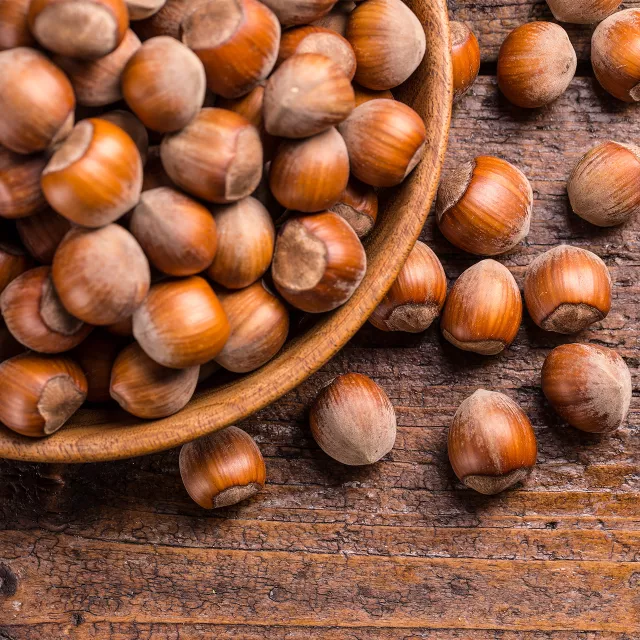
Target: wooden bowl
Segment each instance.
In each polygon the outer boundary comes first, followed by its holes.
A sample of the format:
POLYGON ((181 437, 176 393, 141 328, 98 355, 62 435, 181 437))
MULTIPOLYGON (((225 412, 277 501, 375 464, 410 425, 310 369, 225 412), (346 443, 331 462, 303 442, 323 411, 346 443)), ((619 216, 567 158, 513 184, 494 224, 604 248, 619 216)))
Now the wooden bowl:
POLYGON ((187 407, 176 415, 155 422, 142 422, 116 409, 83 409, 60 431, 45 439, 28 439, 0 426, 0 457, 43 462, 87 462, 112 460, 142 455, 174 447, 241 420, 278 399, 303 381, 336 354, 364 323, 390 287, 419 235, 430 209, 439 178, 448 136, 452 86, 448 21, 446 0, 407 0, 425 28, 427 36, 427 51, 423 62, 411 79, 394 93, 397 98, 410 105, 424 118, 427 129, 427 148, 423 161, 405 183, 392 192, 367 243, 368 269, 364 281, 347 304, 323 318, 305 334, 289 342, 277 357, 259 370, 224 386, 198 393, 187 407))

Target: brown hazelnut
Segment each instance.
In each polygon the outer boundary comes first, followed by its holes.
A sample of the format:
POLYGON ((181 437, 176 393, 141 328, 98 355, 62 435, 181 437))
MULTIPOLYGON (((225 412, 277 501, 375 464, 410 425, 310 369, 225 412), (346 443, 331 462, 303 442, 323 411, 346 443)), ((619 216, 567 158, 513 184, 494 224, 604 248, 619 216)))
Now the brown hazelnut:
POLYGON ((373 228, 377 219, 378 209, 378 196, 373 188, 355 179, 351 179, 341 196, 339 202, 332 206, 330 210, 345 219, 352 227, 359 237, 365 237, 373 228))
POLYGON ((129 19, 132 21, 137 21, 146 19, 152 16, 162 9, 166 0, 125 0, 129 14, 129 19))
POLYGON ((178 131, 186 126, 200 111, 204 103, 206 88, 206 80, 204 68, 198 57, 188 48, 173 38, 165 36, 159 36, 146 41, 129 60, 122 75, 122 91, 127 104, 147 128, 163 133, 178 131))
POLYGON ((401 331, 415 333, 425 331, 439 314, 444 304, 447 291, 447 282, 444 270, 438 258, 428 246, 418 241, 410 253, 396 280, 369 319, 372 325, 384 331, 401 331))
POLYGON ((171 180, 182 189, 202 199, 223 204, 239 200, 251 194, 259 184, 262 175, 263 161, 262 149, 259 132, 246 118, 227 110, 206 107, 181 131, 163 138, 161 149, 162 163, 171 180))
POLYGON ((118 126, 131 137, 139 151, 143 165, 146 165, 149 153, 149 135, 147 130, 141 121, 129 111, 121 110, 113 110, 100 115, 101 119, 109 121, 118 126))
POLYGON ((44 210, 28 217, 17 220, 16 227, 22 243, 32 257, 42 264, 51 264, 56 250, 62 240, 71 227, 71 223, 49 207, 44 210))
POLYGON ((289 328, 289 314, 284 304, 260 281, 242 290, 229 292, 219 292, 218 296, 229 321, 231 332, 225 346, 216 358, 216 362, 229 371, 240 373, 252 371, 260 367, 273 358, 282 347, 286 340, 289 328))
POLYGON ((7 241, 2 237, 0 240, 0 295, 8 285, 18 276, 30 268, 30 261, 23 248, 11 241, 7 241))
POLYGON ((274 66, 277 58, 281 29, 277 18, 269 8, 256 0, 201 0, 184 18, 181 24, 182 40, 201 60, 205 68, 208 86, 211 91, 226 98, 234 98, 245 94, 267 78, 274 66))
POLYGON ((281 143, 270 166, 269 177, 270 188, 276 199, 286 208, 303 212, 314 212, 329 208, 336 204, 347 187, 349 176, 349 158, 345 142, 336 129, 332 128, 313 137, 300 140, 286 140, 281 143))
POLYGON ((33 46, 35 41, 30 31, 27 18, 29 7, 31 0, 4 0, 0 5, 0 50, 3 50, 26 46, 33 46))
POLYGON ((0 147, 0 217, 12 219, 29 216, 44 208, 46 203, 40 184, 41 175, 48 161, 46 154, 42 153, 29 155, 23 155, 4 148, 0 147))
POLYGON ((270 266, 273 254, 275 238, 275 231, 272 219, 263 205, 254 198, 249 197, 231 205, 216 207, 213 211, 217 232, 217 250, 212 263, 207 272, 208 276, 217 283, 229 289, 240 289, 248 286, 260 279, 270 266))
POLYGON ((488 258, 474 265, 462 273, 454 285, 447 299, 441 319, 441 327, 444 337, 455 346, 466 351, 470 351, 485 355, 494 355, 501 352, 512 343, 516 336, 522 320, 522 303, 520 291, 513 276, 505 266, 488 258))
POLYGON ((365 87, 377 90, 391 89, 405 82, 420 65, 426 50, 426 40, 424 28, 412 10, 402 0, 368 0, 357 6, 355 10, 350 14, 346 36, 354 50, 357 62, 355 81, 365 87))
POLYGON ((23 47, 0 52, 0 94, 2 98, 0 110, 0 144, 18 153, 28 154, 43 150, 63 139, 70 133, 74 120, 75 98, 71 84, 63 72, 38 51, 23 47))
POLYGON ((567 190, 573 211, 582 218, 593 224, 603 227, 608 227, 624 223, 640 210, 640 191, 635 187, 640 181, 640 146, 628 145, 608 140, 599 144, 583 155, 573 170, 567 185, 567 190))
POLYGON ((112 369, 110 387, 110 395, 126 411, 137 417, 145 419, 155 419, 167 417, 176 413, 186 406, 193 396, 198 382, 199 366, 193 366, 183 369, 171 369, 158 364, 147 355, 137 343, 128 346, 117 356, 112 369))
POLYGON ((18 341, 30 350, 52 354, 66 352, 79 344, 91 333, 92 327, 70 315, 62 305, 52 282, 50 267, 45 266, 32 269, 20 275, 9 284, 0 296, 0 311, 9 330, 18 341))
POLYGON ((290 138, 307 138, 322 132, 344 121, 354 109, 354 92, 349 79, 338 64, 324 55, 313 53, 306 53, 293 56, 284 62, 272 75, 265 86, 264 103, 264 119, 266 131, 271 135, 290 138))
POLYGON ((164 273, 175 276, 195 275, 211 265, 216 251, 217 242, 215 221, 207 209, 194 200, 171 188, 162 187, 144 192, 129 222, 129 229, 144 251, 152 265, 164 273))
POLYGON ((55 253, 52 268, 53 283, 63 305, 73 316, 93 325, 109 325, 123 320, 130 316, 144 300, 150 285, 150 274, 148 262, 141 248, 132 235, 120 225, 113 224, 94 230, 75 228, 68 232, 55 253))
POLYGON ((143 168, 140 154, 133 140, 118 126, 106 120, 93 118, 82 121, 75 126, 71 134, 54 154, 44 170, 41 182, 43 191, 48 202, 56 211, 74 223, 88 227, 100 227, 116 220, 138 203, 141 191, 143 168))
POLYGON ((426 132, 423 120, 413 109, 398 101, 386 99, 378 99, 365 102, 355 109, 349 117, 338 128, 346 143, 353 175, 361 181, 376 187, 384 187, 395 186, 403 181, 421 160, 425 150, 426 132))
POLYGON ((33 437, 41 437, 51 435, 63 426, 84 402, 87 391, 86 378, 78 365, 69 358, 45 356, 28 352, 16 356, 0 364, 0 397, 4 398, 0 405, 0 422, 12 430, 24 436, 33 437))
POLYGON ((448 436, 448 455, 455 474, 464 485, 486 495, 497 494, 525 479, 530 473, 536 462, 537 446, 535 435, 527 416, 517 403, 504 394, 480 389, 462 402, 455 415, 448 436))
POLYGON ((319 313, 332 310, 345 303, 353 294, 362 281, 366 271, 366 255, 359 238, 347 222, 335 213, 325 212, 313 215, 290 218, 282 227, 277 238, 272 267, 272 277, 278 292, 291 304, 297 308, 310 313, 319 313))
POLYGON ((555 411, 571 425, 583 431, 594 433, 610 433, 623 425, 627 417, 632 396, 632 381, 630 372, 625 362, 615 351, 599 345, 577 344, 567 344, 556 347, 546 358, 542 371, 542 386, 544 394, 555 411))
POLYGON ((133 335, 143 349, 153 360, 167 367, 181 369, 203 364, 215 358, 222 349, 229 336, 229 323, 220 302, 208 283, 201 277, 194 276, 184 279, 164 281, 153 285, 143 303, 135 312, 133 318, 133 335))
POLYGON ((450 242, 459 248, 477 255, 490 256, 501 254, 513 249, 529 232, 533 203, 533 192, 527 177, 516 167, 504 160, 489 156, 480 156, 448 173, 440 183, 435 213, 439 229, 450 242))
POLYGON ((29 8, 28 19, 31 32, 43 47, 55 53, 74 58, 86 58, 91 59, 103 57, 114 51, 124 38, 129 24, 129 18, 127 8, 123 0, 32 0, 29 8))
POLYGON ((252 497, 264 487, 266 476, 264 460, 256 443, 247 433, 234 426, 230 426, 182 446, 179 461, 180 471, 183 483, 191 498, 203 508, 210 509, 229 506, 252 497))
POLYGON ((450 23, 452 46, 453 84, 453 95, 454 101, 460 100, 467 92, 476 80, 480 69, 480 51, 478 41, 475 35, 466 24, 454 21, 450 23))
POLYGON ((568 87, 575 74, 577 63, 576 53, 565 30, 557 24, 540 21, 523 24, 513 30, 504 41, 499 51, 497 73, 499 88, 509 101, 522 108, 535 108, 544 106, 556 100, 568 87))
POLYGON ((339 462, 348 465, 365 465, 375 463, 392 450, 396 437, 396 416, 393 406, 384 390, 372 380, 366 376, 354 373, 349 373, 337 377, 319 393, 310 410, 310 424, 313 437, 325 453, 339 462))
POLYGON ((577 24, 594 24, 600 22, 617 10, 621 3, 621 0, 547 0, 547 3, 557 21, 561 22, 577 24))
POLYGON ((587 250, 566 245, 562 245, 549 250, 535 259, 529 266, 525 275, 524 292, 527 308, 534 322, 543 329, 565 334, 577 333, 591 324, 601 320, 609 313, 611 305, 611 277, 605 264, 598 256, 587 250))
POLYGON ((73 87, 77 100, 80 105, 92 107, 106 105, 122 100, 121 81, 123 72, 130 58, 140 48, 140 41, 133 31, 127 30, 124 38, 117 48, 109 54, 95 60, 80 59, 61 56, 54 57, 55 62, 67 75, 73 87))

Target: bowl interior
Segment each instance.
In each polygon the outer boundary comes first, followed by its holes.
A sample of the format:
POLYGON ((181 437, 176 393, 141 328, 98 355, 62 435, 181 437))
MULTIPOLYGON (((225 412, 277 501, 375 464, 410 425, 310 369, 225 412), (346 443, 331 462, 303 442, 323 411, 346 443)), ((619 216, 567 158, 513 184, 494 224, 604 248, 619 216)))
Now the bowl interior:
POLYGON ((220 387, 199 391, 189 405, 178 414, 162 420, 143 422, 117 409, 83 409, 59 432, 45 439, 31 439, 20 436, 0 426, 0 457, 36 461, 61 462, 85 462, 110 460, 142 455, 174 447, 240 420, 273 402, 298 385, 327 361, 355 334, 390 287, 420 232, 429 211, 436 189, 447 141, 451 99, 451 74, 446 0, 408 0, 407 4, 412 8, 424 26, 427 37, 426 55, 420 67, 407 83, 394 92, 397 98, 410 105, 424 118, 427 130, 427 147, 423 161, 405 182, 387 197, 376 228, 366 242, 368 269, 362 284, 347 304, 336 311, 325 315, 304 334, 290 341, 276 358, 259 370, 220 387))

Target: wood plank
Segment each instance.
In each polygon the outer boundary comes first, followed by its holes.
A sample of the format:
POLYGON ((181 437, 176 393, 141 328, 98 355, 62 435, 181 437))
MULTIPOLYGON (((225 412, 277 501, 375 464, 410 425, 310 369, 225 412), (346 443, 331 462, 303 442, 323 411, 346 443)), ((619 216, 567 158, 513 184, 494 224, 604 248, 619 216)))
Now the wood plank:
POLYGON ((471 560, 460 563, 457 559, 390 558, 340 555, 208 550, 105 543, 97 544, 60 534, 56 536, 6 531, 0 535, 4 561, 18 581, 15 593, 0 600, 0 619, 21 624, 67 621, 70 613, 89 614, 94 621, 181 622, 197 618, 202 623, 312 626, 437 628, 640 632, 640 563, 471 560), (105 581, 104 566, 108 566, 109 579, 105 581), (508 584, 509 599, 504 598, 508 584))

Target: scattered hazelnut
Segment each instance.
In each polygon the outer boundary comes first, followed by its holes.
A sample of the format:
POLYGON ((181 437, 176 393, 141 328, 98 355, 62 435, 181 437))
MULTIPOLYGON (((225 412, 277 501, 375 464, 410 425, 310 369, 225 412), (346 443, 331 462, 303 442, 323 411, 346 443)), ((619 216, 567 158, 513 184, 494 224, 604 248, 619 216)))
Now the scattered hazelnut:
POLYGON ((182 131, 164 137, 161 147, 162 164, 172 181, 187 192, 206 200, 223 204, 239 200, 251 194, 260 182, 263 165, 262 147, 258 131, 246 118, 227 110, 205 107, 182 131))
POLYGON ((183 445, 179 459, 180 472, 185 488, 193 500, 203 508, 208 509, 230 506, 252 497, 263 488, 266 480, 266 471, 264 461, 259 449, 254 440, 245 432, 233 425, 183 445))
POLYGON ((519 289, 513 276, 505 266, 491 259, 487 259, 475 264, 462 273, 455 283, 447 299, 441 321, 442 333, 449 342, 460 349, 486 355, 498 354, 511 344, 516 337, 522 318, 522 302, 519 289))
POLYGON ((355 179, 350 179, 338 202, 330 208, 331 211, 338 214, 349 223, 360 238, 365 237, 373 228, 377 219, 378 209, 378 196, 373 188, 355 179))
POLYGON ((84 402, 87 391, 87 381, 80 367, 69 358, 45 356, 28 352, 16 356, 0 364, 0 397, 4 398, 0 405, 0 422, 12 430, 24 436, 33 437, 41 437, 51 435, 62 427, 84 402))
POLYGON ((409 78, 422 62, 426 49, 426 39, 423 26, 410 8, 400 0, 368 0, 358 5, 350 15, 346 35, 355 52, 357 63, 355 78, 356 82, 369 89, 382 90, 390 89, 401 84, 409 78))
POLYGON ((450 23, 452 46, 453 86, 453 96, 454 102, 460 100, 467 92, 476 80, 479 72, 481 59, 478 41, 475 35, 466 24, 454 21, 450 23))
POLYGON ((448 434, 448 449, 449 459, 456 475, 464 485, 486 495, 497 494, 525 479, 530 473, 536 462, 537 446, 535 435, 530 422, 523 410, 514 401, 504 394, 480 389, 463 401, 456 413, 448 434))
POLYGON ((32 46, 35 42, 29 28, 27 17, 31 0, 4 0, 0 5, 0 50, 5 50, 20 47, 27 47, 32 46))
POLYGON ((396 280, 369 319, 372 325, 383 331, 400 331, 415 333, 425 331, 439 314, 444 304, 447 290, 447 282, 445 272, 438 258, 428 246, 418 241, 410 253, 396 280))
POLYGON ((561 245, 549 250, 535 259, 528 267, 524 283, 524 294, 527 308, 534 322, 544 330, 567 334, 576 333, 593 323, 602 320, 609 312, 611 305, 611 277, 605 264, 599 257, 590 251, 566 245, 561 245))
POLYGON ((269 267, 273 256, 275 237, 275 229, 270 215, 263 205, 254 198, 249 197, 231 205, 216 207, 213 212, 217 230, 218 246, 213 261, 206 274, 217 283, 229 289, 241 289, 250 285, 262 277, 269 267))
POLYGON ((264 4, 270 8, 275 14, 281 23, 288 26, 295 25, 307 24, 324 16, 330 12, 336 3, 336 0, 264 0, 264 4))
MULTIPOLYGON (((421 160, 425 150, 426 132, 423 120, 413 109, 398 101, 386 99, 378 99, 365 102, 355 109, 347 119, 338 127, 346 143, 353 175, 360 180, 375 187, 384 187, 395 186, 403 181, 421 160)), ((367 0, 367 4, 372 1, 378 0, 367 0)))
POLYGON ((183 369, 206 363, 216 357, 228 339, 230 330, 228 321, 220 302, 208 283, 201 277, 194 276, 187 278, 160 282, 152 286, 145 300, 133 315, 133 334, 144 351, 156 362, 170 368, 183 369))
POLYGON ((592 24, 599 23, 615 11, 616 11, 622 0, 546 0, 556 20, 567 23, 580 24, 592 24))
POLYGON ((164 273, 175 276, 195 275, 210 266, 216 252, 217 241, 215 221, 207 209, 194 200, 169 187, 159 187, 142 193, 140 201, 134 210, 129 223, 129 229, 144 251, 152 265, 164 273))
POLYGON ((129 232, 119 225, 112 224, 95 230, 75 228, 68 232, 55 253, 52 268, 53 283, 63 305, 74 316, 92 325, 109 325, 124 320, 132 314, 144 300, 150 285, 150 274, 148 262, 140 246, 129 232))
POLYGON ((29 155, 23 155, 4 148, 0 147, 0 217, 12 219, 29 217, 46 206, 46 201, 42 192, 40 184, 41 175, 48 161, 46 154, 42 153, 29 155))
POLYGON ((271 292, 266 287, 263 282, 257 282, 243 290, 218 293, 221 304, 228 318, 231 330, 229 338, 224 347, 216 358, 216 362, 229 371, 240 373, 252 371, 260 367, 273 358, 280 350, 287 338, 289 327, 289 314, 283 303, 271 292))
POLYGON ((272 75, 266 83, 264 97, 264 119, 266 131, 271 135, 290 138, 307 138, 322 132, 344 121, 354 109, 354 92, 349 79, 338 64, 324 55, 313 53, 305 53, 289 57, 272 75))
POLYGON ((566 90, 574 76, 577 65, 576 53, 565 30, 557 24, 540 21, 523 24, 513 30, 504 41, 499 51, 497 72, 499 88, 509 101, 522 108, 535 108, 544 106, 554 101, 566 90))
POLYGON ((313 437, 325 453, 339 462, 348 465, 365 465, 375 463, 392 450, 396 437, 396 415, 392 404, 384 390, 372 380, 366 376, 354 373, 349 373, 337 377, 318 394, 310 410, 310 424, 313 437))
POLYGON ((325 212, 313 215, 290 218, 282 227, 277 238, 272 267, 272 277, 278 292, 291 304, 297 308, 310 313, 319 313, 332 310, 345 303, 353 294, 362 281, 366 271, 366 255, 359 238, 347 222, 335 213, 325 212))
POLYGON ((65 218, 56 213, 53 209, 47 208, 42 211, 25 218, 21 218, 16 221, 16 227, 22 243, 32 257, 42 264, 51 264, 56 250, 64 237, 71 227, 71 223, 65 218))
POLYGON ((186 406, 193 396, 198 382, 199 366, 193 366, 182 369, 167 368, 157 363, 148 356, 137 343, 133 343, 125 348, 117 357, 112 368, 110 387, 110 395, 126 411, 137 417, 145 419, 155 419, 167 417, 176 413, 186 406))
POLYGON ((269 177, 270 188, 275 198, 286 208, 303 212, 314 212, 329 208, 336 204, 347 187, 349 176, 349 158, 345 142, 336 129, 332 128, 313 137, 300 140, 286 140, 281 143, 270 166, 269 177))
POLYGON ((505 160, 488 156, 481 156, 447 173, 440 183, 436 207, 436 219, 439 229, 450 242, 461 249, 477 255, 490 256, 501 254, 513 249, 529 232, 533 203, 533 192, 529 181, 521 171, 505 160))
POLYGON ((0 144, 18 153, 28 154, 43 150, 65 138, 70 133, 74 120, 75 98, 71 84, 63 72, 38 51, 28 48, 21 47, 0 52, 0 95, 2 95, 2 107, 0 111, 0 144))

